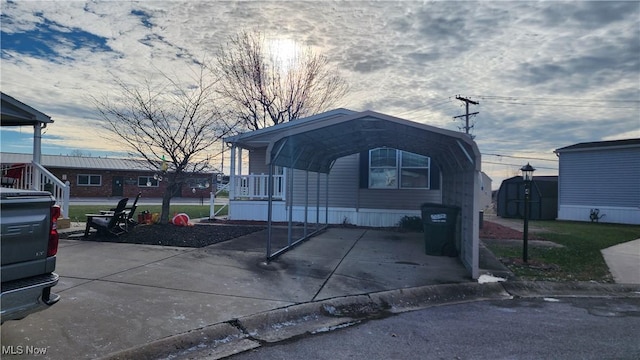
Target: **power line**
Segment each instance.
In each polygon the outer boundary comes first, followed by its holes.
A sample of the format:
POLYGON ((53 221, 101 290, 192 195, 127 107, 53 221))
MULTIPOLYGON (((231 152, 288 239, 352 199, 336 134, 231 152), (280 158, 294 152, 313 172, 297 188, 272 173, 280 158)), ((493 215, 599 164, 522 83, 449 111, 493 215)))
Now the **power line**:
POLYGON ((436 108, 445 104, 452 102, 452 100, 450 96, 443 101, 438 101, 443 99, 442 98, 437 101, 438 102, 426 104, 424 105, 411 110, 409 110, 396 114, 396 116, 405 116, 419 111, 436 108))
POLYGON ((521 99, 541 101, 566 101, 573 102, 578 101, 601 102, 612 102, 635 103, 639 103, 640 105, 640 100, 631 100, 609 99, 600 99, 570 98, 544 97, 533 97, 511 96, 485 95, 471 95, 483 99, 493 99, 516 100, 521 99))
MULTIPOLYGON (((522 167, 522 164, 501 163, 498 162, 482 161, 483 164, 489 164, 498 165, 509 166, 522 167)), ((558 168, 556 168, 540 166, 535 166, 536 169, 539 169, 556 170, 557 172, 558 168)))
POLYGON ((482 155, 493 156, 510 158, 527 159, 538 160, 543 161, 558 162, 558 159, 547 159, 535 157, 517 156, 509 155, 505 155, 490 153, 481 153, 482 155))
POLYGON ((628 105, 610 105, 605 107, 609 109, 631 109, 640 107, 640 100, 601 99, 567 98, 561 98, 533 97, 511 96, 485 95, 474 95, 477 97, 484 100, 501 104, 528 106, 568 107, 581 108, 603 108, 603 104, 609 103, 618 104, 630 104, 628 105), (582 102, 601 103, 599 104, 575 104, 578 102, 582 102))

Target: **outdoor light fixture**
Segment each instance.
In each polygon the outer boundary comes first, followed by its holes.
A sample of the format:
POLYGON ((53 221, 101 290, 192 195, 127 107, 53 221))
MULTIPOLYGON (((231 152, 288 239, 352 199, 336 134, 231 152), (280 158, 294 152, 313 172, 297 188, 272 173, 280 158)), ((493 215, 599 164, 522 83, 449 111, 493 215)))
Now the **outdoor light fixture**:
POLYGON ((522 176, 524 183, 525 196, 524 197, 524 218, 523 241, 523 262, 526 263, 528 262, 528 223, 529 213, 530 191, 530 185, 533 179, 533 172, 536 170, 528 163, 520 169, 522 172, 522 176))
POLYGON ((522 171, 522 176, 525 183, 533 180, 533 173, 535 170, 528 162, 527 165, 523 166, 520 170, 522 171))

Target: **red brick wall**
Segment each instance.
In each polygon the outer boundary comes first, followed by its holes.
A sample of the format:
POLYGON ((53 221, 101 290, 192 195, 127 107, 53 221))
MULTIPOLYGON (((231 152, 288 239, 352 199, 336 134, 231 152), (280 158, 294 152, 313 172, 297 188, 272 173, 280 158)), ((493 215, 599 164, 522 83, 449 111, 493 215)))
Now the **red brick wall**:
MULTIPOLYGON (((145 171, 94 170, 82 169, 49 168, 47 169, 59 179, 70 182, 70 197, 124 197, 135 198, 138 192, 142 192, 142 197, 151 198, 162 198, 167 185, 167 181, 160 181, 157 187, 138 186, 138 177, 145 176, 153 177, 154 173, 145 171), (77 183, 79 174, 88 175, 101 175, 101 186, 94 186, 78 185, 77 183), (114 177, 121 177, 123 181, 122 192, 122 196, 113 194, 113 187, 114 177)), ((200 198, 208 198, 212 187, 201 189, 196 188, 194 193, 189 185, 184 184, 180 194, 176 195, 177 197, 200 198)), ((202 178, 211 179, 211 174, 194 174, 190 178, 202 178)))

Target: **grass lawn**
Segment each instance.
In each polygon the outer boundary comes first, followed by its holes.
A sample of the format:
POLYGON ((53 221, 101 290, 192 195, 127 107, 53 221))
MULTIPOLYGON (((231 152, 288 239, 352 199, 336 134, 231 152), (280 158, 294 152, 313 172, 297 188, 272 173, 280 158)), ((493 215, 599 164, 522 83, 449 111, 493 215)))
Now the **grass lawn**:
POLYGON ((531 221, 530 225, 546 229, 549 232, 541 232, 535 233, 540 237, 564 246, 559 248, 528 246, 529 260, 528 264, 522 264, 522 244, 518 247, 493 244, 487 245, 491 251, 506 264, 514 274, 522 279, 533 280, 566 281, 583 281, 614 282, 602 255, 601 250, 617 244, 640 238, 640 226, 597 223, 571 222, 565 221, 531 221))
MULTIPOLYGON (((91 213, 95 214, 102 210, 107 210, 114 207, 114 203, 109 205, 69 205, 69 217, 71 221, 78 222, 85 222, 86 218, 85 214, 91 213)), ((209 213, 210 209, 209 205, 170 205, 170 215, 181 213, 186 213, 191 219, 209 217, 209 213)), ((134 215, 134 220, 140 212, 147 211, 151 213, 161 213, 161 205, 138 205, 136 212, 134 215)), ((217 214, 221 216, 227 215, 228 207, 217 214)), ((222 205, 215 205, 216 212, 222 205)))

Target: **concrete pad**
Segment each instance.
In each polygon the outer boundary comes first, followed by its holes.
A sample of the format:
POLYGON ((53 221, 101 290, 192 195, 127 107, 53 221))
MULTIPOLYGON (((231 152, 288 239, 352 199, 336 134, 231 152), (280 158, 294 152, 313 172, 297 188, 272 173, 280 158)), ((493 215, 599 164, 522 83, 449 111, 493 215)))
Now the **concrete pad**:
POLYGON ((366 230, 358 229, 331 228, 297 246, 294 250, 285 254, 285 256, 293 258, 316 257, 328 259, 342 259, 349 251, 355 243, 359 241, 366 232, 366 230))
POLYGON ((58 284, 53 288, 54 293, 59 293, 65 290, 67 290, 83 284, 93 281, 92 279, 84 279, 69 277, 61 277, 60 276, 58 284))
POLYGON ((97 279, 155 261, 172 257, 184 252, 194 251, 188 248, 168 247, 148 245, 129 244, 87 241, 79 241, 72 246, 64 246, 58 250, 56 265, 56 271, 60 276, 90 279, 97 279))
POLYGON ((94 281, 62 292, 63 299, 51 309, 31 315, 20 321, 8 322, 2 325, 2 344, 20 344, 47 348, 47 358, 54 359, 94 358, 187 331, 239 317, 288 305, 288 303, 220 296, 153 287, 124 284, 102 281, 94 281))
MULTIPOLYGON (((62 300, 51 308, 18 321, 8 322, 2 325, 2 345, 48 347, 47 359, 92 358, 143 346, 170 337, 176 337, 220 323, 234 324, 233 320, 315 300, 362 294, 370 291, 445 282, 463 282, 469 280, 467 272, 456 258, 424 256, 422 234, 399 233, 349 228, 331 228, 265 265, 266 234, 262 232, 198 249, 86 241, 63 240, 59 250, 57 271, 62 277, 54 292, 60 293, 62 300)), ((283 245, 286 241, 286 229, 276 229, 274 244, 283 245)), ((238 347, 255 346, 251 339, 238 338, 238 347)), ((327 324, 334 324, 335 313, 327 324)))
POLYGON ((349 256, 356 260, 365 260, 369 261, 373 259, 385 262, 395 262, 420 263, 426 259, 425 251, 424 238, 422 233, 404 233, 374 230, 369 230, 358 242, 349 256))
POLYGON ((360 294, 388 290, 446 283, 459 283, 472 281, 462 264, 456 259, 444 257, 432 257, 436 258, 428 265, 418 265, 378 262, 369 262, 346 259, 331 277, 315 299, 324 299, 347 294, 360 294))
POLYGON ((331 273, 338 261, 321 263, 303 259, 290 260, 284 257, 280 258, 270 266, 260 266, 264 259, 254 253, 221 251, 217 252, 208 249, 204 251, 195 251, 128 270, 105 278, 106 280, 163 287, 216 294, 277 301, 297 302, 310 301, 331 273))
POLYGON ((368 230, 344 259, 315 299, 325 299, 339 296, 368 293, 387 290, 446 283, 458 283, 472 281, 467 271, 457 258, 425 255, 424 250, 424 240, 421 233, 403 233, 368 230))
POLYGON ((640 284, 640 239, 620 244, 601 250, 605 261, 616 283, 629 284, 640 284))

